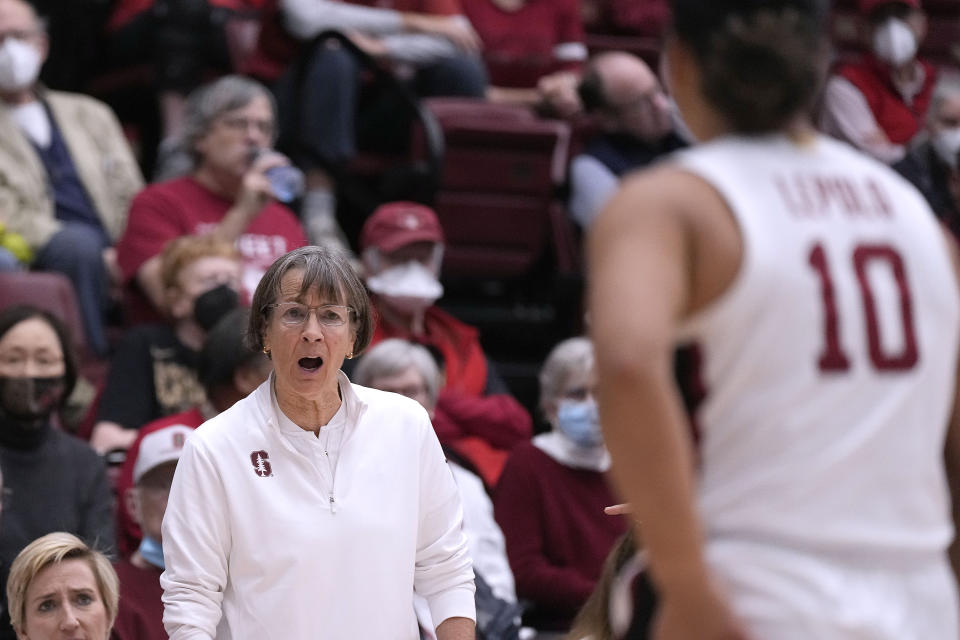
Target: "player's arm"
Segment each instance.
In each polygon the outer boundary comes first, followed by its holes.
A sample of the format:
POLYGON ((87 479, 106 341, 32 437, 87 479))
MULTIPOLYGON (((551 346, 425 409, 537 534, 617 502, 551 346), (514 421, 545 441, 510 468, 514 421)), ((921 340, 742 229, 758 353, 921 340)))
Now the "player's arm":
MULTIPOLYGON (((960 370, 958 370, 955 380, 954 406, 948 427, 945 450, 945 463, 952 503, 952 508, 955 530, 960 531, 960 370)), ((960 287, 960 249, 950 232, 944 231, 949 249, 956 277, 957 286, 960 287)), ((954 573, 960 581, 960 546, 956 534, 950 548, 950 558, 954 573)))
POLYGON ((699 253, 694 210, 706 203, 697 193, 719 202, 717 195, 698 179, 667 167, 634 177, 611 202, 592 228, 588 249, 590 323, 597 356, 601 420, 606 443, 612 457, 614 479, 623 497, 630 503, 634 517, 642 523, 642 538, 649 554, 652 575, 662 598, 659 627, 664 638, 742 638, 722 598, 715 592, 704 556, 704 533, 694 505, 694 463, 686 416, 673 377, 672 361, 676 327, 700 296, 697 283, 699 253))

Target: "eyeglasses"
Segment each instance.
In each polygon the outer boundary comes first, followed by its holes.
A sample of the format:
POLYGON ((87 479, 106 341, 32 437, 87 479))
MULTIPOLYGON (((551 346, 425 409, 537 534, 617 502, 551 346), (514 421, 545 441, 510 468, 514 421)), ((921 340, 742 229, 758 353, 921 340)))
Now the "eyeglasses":
POLYGON ((265 308, 278 308, 280 323, 287 327, 299 327, 304 325, 307 321, 311 312, 315 311, 318 322, 323 326, 330 327, 337 327, 342 326, 348 322, 355 309, 342 305, 326 304, 312 307, 296 302, 286 302, 267 305, 265 308))
POLYGON ((219 121, 223 126, 233 131, 241 132, 245 132, 253 126, 258 132, 267 137, 272 137, 275 127, 273 122, 268 120, 259 120, 247 118, 239 116, 227 116, 221 118, 219 121))

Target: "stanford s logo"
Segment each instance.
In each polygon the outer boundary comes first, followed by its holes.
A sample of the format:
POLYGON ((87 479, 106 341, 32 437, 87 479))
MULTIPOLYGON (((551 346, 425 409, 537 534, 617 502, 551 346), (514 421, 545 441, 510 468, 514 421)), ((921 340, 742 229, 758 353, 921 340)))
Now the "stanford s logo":
POLYGON ((250 454, 250 459, 256 474, 261 477, 267 477, 272 476, 272 468, 270 463, 268 453, 265 451, 261 450, 259 451, 255 451, 250 454))

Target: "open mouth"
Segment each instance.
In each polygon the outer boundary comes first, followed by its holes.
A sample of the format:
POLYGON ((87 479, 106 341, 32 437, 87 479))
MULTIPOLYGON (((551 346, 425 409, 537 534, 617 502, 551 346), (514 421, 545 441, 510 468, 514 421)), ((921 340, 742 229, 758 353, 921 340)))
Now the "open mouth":
POLYGON ((298 360, 298 365, 304 370, 310 372, 315 372, 323 365, 323 359, 319 357, 305 357, 298 360))

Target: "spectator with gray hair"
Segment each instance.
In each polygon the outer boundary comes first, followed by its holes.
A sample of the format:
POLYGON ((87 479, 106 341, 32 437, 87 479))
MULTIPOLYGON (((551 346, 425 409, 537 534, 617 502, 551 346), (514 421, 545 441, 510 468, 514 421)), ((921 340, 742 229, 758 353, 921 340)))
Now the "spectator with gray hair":
POLYGON ((928 112, 925 131, 917 138, 904 159, 893 166, 896 170, 919 189, 935 213, 956 236, 960 237, 960 168, 957 163, 960 158, 960 74, 942 76, 935 87, 928 112))
POLYGON ((168 240, 188 234, 211 233, 238 246, 244 262, 243 284, 246 292, 252 292, 265 271, 276 258, 307 243, 304 231, 292 211, 279 202, 267 174, 269 170, 289 164, 289 160, 271 149, 275 138, 276 111, 272 95, 260 83, 238 76, 226 76, 192 93, 188 98, 185 117, 185 144, 194 161, 190 175, 149 186, 136 196, 131 206, 127 228, 117 247, 119 264, 131 293, 131 320, 153 319, 164 303, 160 254, 168 240))
POLYGON ((597 377, 593 344, 587 337, 575 337, 562 341, 551 350, 540 372, 540 408, 552 427, 551 431, 534 437, 531 442, 519 445, 512 450, 494 494, 495 516, 505 535, 509 560, 516 580, 518 597, 531 603, 524 615, 524 623, 541 631, 560 632, 568 629, 578 609, 585 603, 597 584, 605 558, 628 524, 621 519, 604 516, 603 508, 616 502, 604 476, 610 467, 610 457, 603 440, 596 403, 597 377))
POLYGON ((424 408, 408 398, 353 384, 340 369, 344 361, 362 352, 370 342, 375 318, 364 285, 343 254, 310 245, 291 252, 274 262, 255 291, 247 334, 251 348, 264 351, 273 363, 272 376, 252 393, 206 423, 189 437, 179 460, 163 522, 163 621, 171 639, 256 636, 296 639, 327 637, 416 639, 418 626, 412 605, 414 592, 427 598, 439 640, 473 640, 475 613, 473 575, 462 523, 459 493, 424 408))

